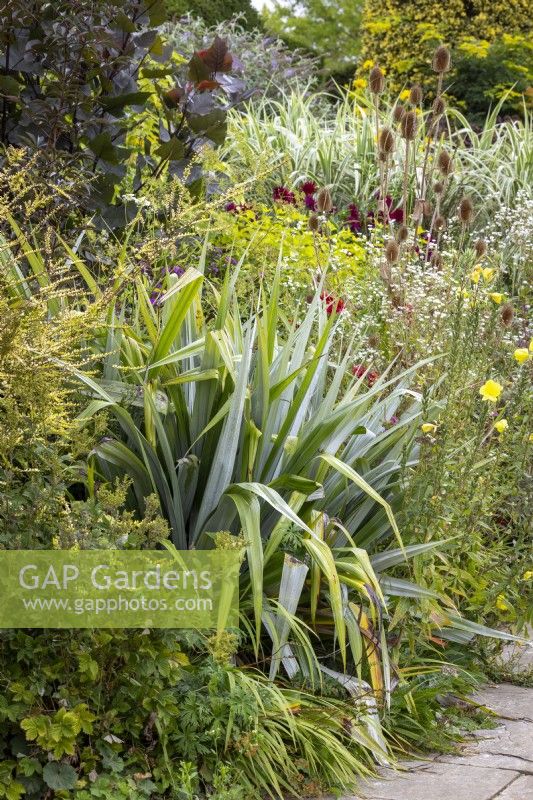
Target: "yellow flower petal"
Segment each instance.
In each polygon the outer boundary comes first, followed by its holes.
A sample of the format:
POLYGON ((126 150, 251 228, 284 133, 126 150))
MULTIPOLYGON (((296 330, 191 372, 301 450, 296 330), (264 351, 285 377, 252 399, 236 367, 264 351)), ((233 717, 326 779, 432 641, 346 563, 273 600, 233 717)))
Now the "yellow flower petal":
POLYGON ((513 355, 516 361, 521 364, 528 360, 529 356, 529 352, 527 348, 516 348, 513 355))
POLYGON ((508 427, 508 423, 506 419, 500 419, 502 420, 499 420, 495 423, 494 427, 500 434, 504 432, 508 427))
POLYGON ((503 301, 504 295, 501 293, 494 292, 489 295, 490 299, 496 304, 499 305, 503 301))
POLYGON ((483 399, 492 402, 496 402, 500 396, 503 388, 501 384, 491 379, 490 379, 483 384, 484 385, 480 387, 479 392, 483 399))
POLYGON ((421 430, 425 433, 432 433, 436 431, 437 427, 435 424, 431 423, 423 423, 421 426, 421 430))

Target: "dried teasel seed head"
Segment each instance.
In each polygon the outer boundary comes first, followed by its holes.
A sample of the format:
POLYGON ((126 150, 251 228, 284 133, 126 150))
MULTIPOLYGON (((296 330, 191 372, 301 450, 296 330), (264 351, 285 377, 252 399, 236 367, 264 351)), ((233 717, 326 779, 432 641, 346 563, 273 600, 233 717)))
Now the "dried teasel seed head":
POLYGON ((370 71, 369 76, 369 88, 371 93, 377 95, 381 94, 383 92, 385 84, 384 74, 379 66, 375 65, 370 71))
POLYGON ((478 239, 475 243, 474 247, 477 258, 482 258, 487 252, 487 245, 486 241, 482 239, 478 239))
POLYGON ((500 314, 500 317, 503 325, 508 327, 512 324, 514 317, 514 308, 509 302, 502 307, 500 314))
POLYGON ((385 245, 385 255, 389 263, 396 263, 398 259, 399 255, 399 247, 397 242, 393 239, 389 239, 385 245))
POLYGON ((433 251, 431 258, 431 263, 434 268, 438 270, 441 270, 442 266, 442 258, 441 254, 437 251, 433 251))
POLYGON ((451 64, 451 58, 449 49, 445 45, 441 45, 435 49, 432 61, 432 67, 435 72, 441 74, 449 71, 451 64))
POLYGON ((393 131, 389 128, 385 127, 380 131, 379 138, 379 151, 385 155, 388 155, 392 153, 394 149, 394 136, 393 131))
POLYGON ((442 194, 444 190, 444 183, 439 181, 434 184, 433 190, 434 188, 434 193, 438 195, 442 194))
POLYGON ((319 220, 316 214, 311 214, 308 221, 308 226, 310 230, 314 232, 318 231, 319 227, 319 220))
POLYGON ((400 123, 402 120, 406 112, 405 108, 402 104, 398 104, 394 106, 393 113, 393 119, 395 123, 400 123))
POLYGON ((417 106, 421 104, 423 99, 423 94, 421 86, 419 84, 415 84, 410 88, 409 99, 409 103, 414 106, 417 106))
POLYGON ((474 216, 474 209, 471 198, 466 196, 461 199, 458 210, 459 219, 464 226, 468 226, 472 223, 474 216))
POLYGON ((401 121, 401 134, 404 139, 408 141, 413 140, 416 135, 418 123, 415 111, 407 111, 401 121))
POLYGON ((371 334, 368 338, 368 343, 369 347, 373 348, 377 348, 379 346, 380 342, 380 337, 376 334, 371 334))
POLYGON ((435 117, 438 117, 445 113, 446 107, 446 103, 442 95, 435 98, 432 106, 432 110, 435 117))
POLYGON ((401 243, 405 242, 406 241, 408 237, 409 231, 406 225, 401 225, 398 230, 397 233, 397 241, 401 243))
POLYGON ((323 187, 317 194, 316 201, 316 206, 319 211, 325 213, 330 213, 333 209, 333 203, 329 189, 327 187, 323 187))
POLYGON ((434 226, 437 231, 442 230, 446 227, 446 220, 442 215, 438 215, 435 219, 434 226))
POLYGON ((430 202, 426 200, 423 203, 423 213, 425 217, 430 217, 433 212, 433 208, 430 202))
POLYGON ((449 176, 453 171, 453 161, 448 151, 443 149, 439 153, 437 162, 440 172, 445 176, 449 176))

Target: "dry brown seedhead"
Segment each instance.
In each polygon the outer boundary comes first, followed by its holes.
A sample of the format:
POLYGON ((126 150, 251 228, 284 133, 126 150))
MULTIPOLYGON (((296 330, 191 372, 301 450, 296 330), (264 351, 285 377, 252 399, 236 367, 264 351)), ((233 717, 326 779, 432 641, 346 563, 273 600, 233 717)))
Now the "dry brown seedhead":
POLYGON ((319 220, 316 214, 311 214, 308 221, 308 226, 310 230, 314 232, 318 231, 319 227, 319 220))
POLYGON ((402 104, 398 104, 394 106, 393 113, 393 119, 395 123, 399 124, 402 120, 406 112, 405 108, 402 104))
POLYGON ((437 251, 434 251, 431 256, 431 263, 434 268, 438 270, 442 270, 442 265, 443 263, 441 254, 437 251))
POLYGON ((444 183, 439 181, 434 184, 434 193, 438 195, 442 194, 444 190, 444 183))
POLYGON ((391 264, 397 262, 399 257, 399 247, 397 242, 393 239, 389 239, 385 245, 385 254, 387 261, 391 264))
POLYGON ((413 106, 417 106, 421 105, 423 98, 423 94, 421 86, 418 84, 414 84, 410 90, 409 99, 409 103, 413 106))
POLYGON ((432 67, 435 72, 441 74, 442 74, 450 70, 451 64, 451 57, 449 49, 445 45, 441 45, 435 50, 432 61, 432 67))
POLYGON ((416 113, 413 111, 407 111, 403 117, 401 121, 401 135, 406 141, 410 141, 414 139, 416 135, 418 124, 416 113))
POLYGON ((475 244, 474 247, 477 258, 482 258, 487 252, 487 245, 486 241, 482 239, 478 239, 475 244))
POLYGON ((503 324, 508 327, 512 324, 514 317, 514 311, 513 307, 509 302, 502 307, 500 314, 500 317, 503 324))
POLYGON ((469 226, 472 222, 474 218, 474 209, 472 201, 470 197, 464 196, 461 200, 459 205, 458 212, 459 218, 461 222, 464 226, 469 226))
POLYGON ((393 131, 389 128, 384 128, 380 131, 379 140, 379 148, 380 152, 386 156, 390 155, 394 149, 394 136, 393 131))
POLYGON ((370 71, 369 76, 369 88, 371 93, 377 95, 381 94, 383 92, 385 83, 384 75, 382 71, 376 64, 370 71))
POLYGON ((438 167, 441 173, 445 176, 449 176, 453 171, 453 162, 452 158, 448 152, 444 149, 439 152, 438 159, 438 167))
POLYGON ((316 206, 318 210, 323 213, 330 213, 333 209, 333 203, 330 190, 326 187, 320 189, 317 195, 316 202, 316 206))
POLYGON ((435 98, 432 106, 432 110, 435 117, 442 116, 446 109, 446 103, 442 95, 435 98))
POLYGON ((407 240, 409 232, 407 226, 405 225, 401 225, 398 230, 397 233, 397 241, 401 243, 405 242, 407 240))
POLYGON ((435 219, 434 226, 437 231, 445 229, 446 225, 446 220, 443 215, 438 215, 435 219))

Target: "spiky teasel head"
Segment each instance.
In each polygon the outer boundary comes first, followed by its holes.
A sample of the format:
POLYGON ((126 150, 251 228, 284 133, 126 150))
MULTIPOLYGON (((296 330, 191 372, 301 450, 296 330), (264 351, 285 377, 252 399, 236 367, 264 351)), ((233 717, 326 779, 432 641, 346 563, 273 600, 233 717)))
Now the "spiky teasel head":
POLYGON ((400 126, 402 137, 407 141, 415 140, 418 124, 416 113, 413 111, 406 111, 406 112, 401 121, 400 126))
POLYGON ((308 226, 310 230, 314 232, 318 231, 319 227, 319 220, 316 214, 311 214, 308 221, 308 226))
POLYGON ((439 74, 442 74, 450 70, 451 65, 451 57, 449 49, 444 45, 439 45, 434 52, 432 62, 432 67, 435 72, 439 74))
POLYGON ((487 251, 487 245, 486 241, 480 238, 475 243, 474 248, 477 258, 482 258, 486 255, 487 251))
POLYGON ((433 115, 436 117, 440 117, 445 112, 446 108, 446 103, 443 97, 439 95, 434 101, 432 107, 433 115))
POLYGON ((401 225, 398 230, 397 233, 397 237, 396 237, 398 242, 401 243, 405 242, 407 240, 409 232, 407 226, 405 225, 401 225))
POLYGON ((406 112, 405 107, 401 104, 395 104, 393 111, 393 119, 395 123, 400 124, 406 112))
POLYGON ((391 264, 396 263, 399 257, 399 246, 397 242, 393 239, 389 239, 385 245, 385 254, 387 261, 391 264))
POLYGON ((370 70, 369 77, 369 88, 371 93, 375 95, 380 95, 384 90, 385 82, 384 73, 377 64, 370 70))
POLYGON ((433 188, 435 194, 437 195, 441 195, 444 191, 444 183, 440 181, 436 181, 433 188))
POLYGON ((431 258, 431 263, 434 268, 438 270, 442 270, 442 263, 443 263, 441 254, 437 251, 436 250, 432 253, 431 258))
POLYGON ((326 186, 317 192, 316 203, 317 210, 323 213, 330 213, 333 209, 333 203, 331 195, 329 190, 326 186))
POLYGON ((463 226, 469 226, 472 222, 474 218, 474 209, 472 201, 470 197, 464 196, 461 200, 459 204, 458 212, 459 218, 463 226))
POLYGON ((439 231, 443 230, 446 226, 446 220, 443 216, 439 214, 435 219, 434 225, 436 230, 439 231))
POLYGON ((439 170, 443 176, 449 176, 453 171, 453 160, 448 151, 443 149, 439 153, 437 162, 439 170))
POLYGON ((413 106, 417 106, 421 105, 423 98, 423 92, 421 87, 419 84, 415 84, 410 88, 409 99, 409 103, 413 106))
POLYGON ((390 155, 394 149, 394 136, 393 132, 390 128, 386 127, 380 131, 378 143, 380 153, 386 156, 390 155))
POLYGON ((506 303, 502 308, 500 314, 501 321, 504 326, 508 327, 512 324, 514 317, 514 308, 510 303, 506 303))

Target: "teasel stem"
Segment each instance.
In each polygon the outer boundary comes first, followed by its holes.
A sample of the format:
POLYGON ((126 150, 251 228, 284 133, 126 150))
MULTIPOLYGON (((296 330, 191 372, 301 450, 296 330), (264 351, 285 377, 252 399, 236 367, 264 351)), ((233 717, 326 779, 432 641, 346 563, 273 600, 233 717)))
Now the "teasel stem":
POLYGON ((378 214, 380 204, 382 203, 384 198, 383 191, 383 166, 380 159, 379 146, 379 138, 380 134, 379 123, 379 94, 374 92, 374 108, 376 132, 376 156, 378 164, 379 176, 380 197, 378 201, 378 214))
POLYGON ((409 159, 409 141, 407 138, 405 141, 405 156, 404 165, 403 188, 403 214, 404 224, 407 224, 407 201, 408 181, 409 159))

